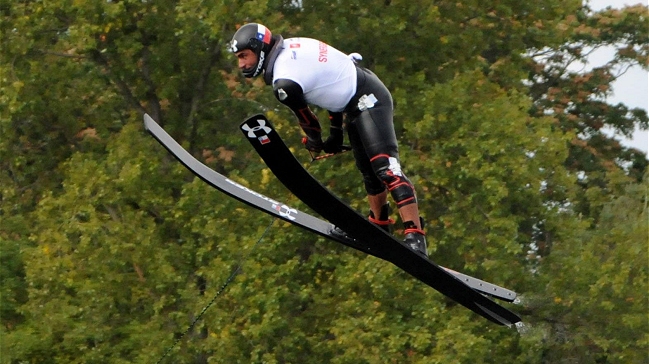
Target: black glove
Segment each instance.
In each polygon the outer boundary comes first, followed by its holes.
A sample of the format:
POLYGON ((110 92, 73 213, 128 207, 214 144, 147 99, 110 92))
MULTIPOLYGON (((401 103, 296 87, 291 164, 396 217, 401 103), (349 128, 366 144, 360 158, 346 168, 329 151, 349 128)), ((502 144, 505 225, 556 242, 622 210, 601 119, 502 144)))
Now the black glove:
POLYGON ((343 130, 340 128, 332 127, 330 130, 330 134, 323 144, 323 150, 327 153, 338 153, 342 152, 343 136, 343 130))
POLYGON ((324 144, 321 138, 313 139, 309 137, 304 137, 303 140, 303 145, 304 143, 306 149, 312 152, 317 153, 321 152, 323 150, 324 144))

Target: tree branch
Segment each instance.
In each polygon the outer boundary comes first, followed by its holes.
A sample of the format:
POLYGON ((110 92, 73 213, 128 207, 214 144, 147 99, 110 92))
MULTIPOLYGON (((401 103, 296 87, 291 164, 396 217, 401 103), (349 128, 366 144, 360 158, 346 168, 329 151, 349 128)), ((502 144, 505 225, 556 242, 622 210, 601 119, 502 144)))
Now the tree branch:
MULTIPOLYGON (((190 134, 189 139, 190 145, 189 149, 192 153, 197 132, 197 126, 194 118, 199 106, 200 102, 204 97, 205 93, 205 88, 209 79, 213 65, 217 62, 221 55, 222 47, 221 39, 220 38, 211 43, 209 54, 209 59, 202 71, 195 88, 195 91, 191 101, 190 111, 187 119, 187 123, 190 128, 190 134)), ((222 33, 226 30, 222 29, 222 33)))
POLYGON ((143 115, 146 111, 137 98, 134 96, 129 87, 124 81, 113 73, 108 61, 99 50, 96 49, 91 52, 92 61, 93 60, 103 68, 110 81, 117 87, 120 92, 125 98, 129 104, 137 110, 143 115))
POLYGON ((156 87, 151 77, 150 68, 150 59, 151 53, 148 44, 145 44, 142 50, 142 64, 141 68, 144 80, 147 88, 146 94, 150 105, 153 118, 158 121, 163 128, 164 125, 164 121, 162 117, 162 111, 159 98, 157 96, 156 87))
POLYGON ((56 52, 43 49, 40 49, 39 52, 43 54, 66 58, 81 59, 89 59, 91 58, 86 55, 81 55, 73 53, 68 53, 56 52))

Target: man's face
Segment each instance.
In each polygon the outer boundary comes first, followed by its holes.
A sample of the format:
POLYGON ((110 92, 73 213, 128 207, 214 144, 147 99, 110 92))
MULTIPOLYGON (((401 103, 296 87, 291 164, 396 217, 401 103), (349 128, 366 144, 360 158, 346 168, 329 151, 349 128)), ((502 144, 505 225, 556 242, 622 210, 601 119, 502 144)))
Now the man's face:
POLYGON ((257 62, 257 57, 253 51, 249 49, 245 49, 236 53, 235 54, 238 59, 238 66, 240 70, 247 70, 251 69, 256 66, 257 62))

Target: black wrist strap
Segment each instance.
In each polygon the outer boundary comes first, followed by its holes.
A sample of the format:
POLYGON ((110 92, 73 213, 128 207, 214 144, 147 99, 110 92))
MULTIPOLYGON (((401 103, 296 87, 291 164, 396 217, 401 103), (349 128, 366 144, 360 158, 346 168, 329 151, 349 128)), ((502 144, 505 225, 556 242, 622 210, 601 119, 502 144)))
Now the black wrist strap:
POLYGON ((330 125, 332 129, 338 129, 342 130, 343 118, 343 113, 341 112, 333 112, 329 111, 329 115, 330 125))

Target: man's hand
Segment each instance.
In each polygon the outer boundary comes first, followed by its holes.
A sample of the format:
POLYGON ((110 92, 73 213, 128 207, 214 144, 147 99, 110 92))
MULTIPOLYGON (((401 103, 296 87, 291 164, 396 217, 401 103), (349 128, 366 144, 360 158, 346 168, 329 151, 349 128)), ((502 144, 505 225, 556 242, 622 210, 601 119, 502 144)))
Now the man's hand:
POLYGON ((323 150, 324 146, 324 144, 321 138, 313 139, 309 137, 304 137, 302 141, 305 146, 305 148, 311 152, 318 153, 319 153, 323 150))
POLYGON ((330 131, 330 135, 325 141, 322 149, 327 153, 338 153, 342 152, 343 136, 343 129, 331 127, 330 131))

